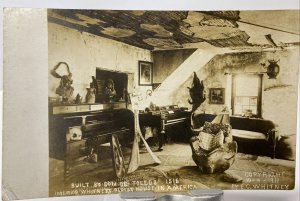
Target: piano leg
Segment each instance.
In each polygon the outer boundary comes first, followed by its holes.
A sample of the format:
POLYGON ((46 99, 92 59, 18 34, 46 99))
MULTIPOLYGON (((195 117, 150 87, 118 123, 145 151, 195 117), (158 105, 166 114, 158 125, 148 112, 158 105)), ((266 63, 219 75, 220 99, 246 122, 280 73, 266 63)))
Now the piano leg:
POLYGON ((164 140, 165 134, 165 130, 164 132, 160 132, 158 136, 158 140, 159 146, 157 151, 163 151, 164 140))
POLYGON ((69 164, 68 153, 70 150, 70 146, 68 143, 65 148, 66 149, 64 159, 65 160, 64 163, 64 179, 67 179, 68 175, 69 177, 70 168, 69 164))
POLYGON ((64 169, 65 167, 64 174, 64 178, 67 178, 69 175, 69 169, 70 169, 67 164, 66 161, 64 167, 65 165, 64 169))
POLYGON ((161 121, 161 129, 158 136, 158 140, 159 146, 157 151, 162 151, 163 149, 163 145, 165 144, 165 140, 164 140, 166 132, 165 129, 165 121, 163 118, 161 121))

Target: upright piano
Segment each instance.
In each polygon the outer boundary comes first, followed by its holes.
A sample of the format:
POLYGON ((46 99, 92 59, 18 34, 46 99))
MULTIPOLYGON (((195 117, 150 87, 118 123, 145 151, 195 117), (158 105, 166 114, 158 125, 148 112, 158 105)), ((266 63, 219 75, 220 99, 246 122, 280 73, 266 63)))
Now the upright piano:
POLYGON ((134 116, 132 112, 126 108, 126 102, 117 102, 115 103, 93 104, 80 104, 58 105, 53 104, 49 106, 49 156, 52 158, 64 161, 64 174, 66 178, 69 174, 73 165, 78 158, 83 156, 88 157, 95 162, 97 162, 97 147, 105 143, 112 143, 112 136, 116 136, 120 141, 121 145, 127 143, 133 139, 134 121, 134 116), (95 159, 91 159, 94 155, 95 159))

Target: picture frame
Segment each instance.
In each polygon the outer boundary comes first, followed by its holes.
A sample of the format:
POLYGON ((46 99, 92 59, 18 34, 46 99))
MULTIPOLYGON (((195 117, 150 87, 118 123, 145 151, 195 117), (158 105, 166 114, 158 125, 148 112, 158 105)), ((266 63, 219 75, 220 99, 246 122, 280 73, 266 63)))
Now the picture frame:
POLYGON ((152 86, 153 82, 153 64, 152 62, 144 61, 138 61, 138 74, 139 72, 138 78, 138 82, 140 86, 152 86))
POLYGON ((212 104, 224 104, 225 102, 225 88, 210 88, 209 91, 209 103, 212 104))

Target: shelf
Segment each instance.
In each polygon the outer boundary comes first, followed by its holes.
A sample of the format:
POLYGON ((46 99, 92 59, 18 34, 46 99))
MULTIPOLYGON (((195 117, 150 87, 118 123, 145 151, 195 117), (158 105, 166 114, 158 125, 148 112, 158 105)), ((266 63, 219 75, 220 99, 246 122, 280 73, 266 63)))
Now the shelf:
POLYGON ((86 112, 97 111, 115 109, 121 109, 126 108, 126 102, 116 102, 112 103, 105 103, 87 104, 77 104, 59 105, 53 105, 52 107, 52 111, 51 111, 53 115, 61 114, 74 113, 86 112))

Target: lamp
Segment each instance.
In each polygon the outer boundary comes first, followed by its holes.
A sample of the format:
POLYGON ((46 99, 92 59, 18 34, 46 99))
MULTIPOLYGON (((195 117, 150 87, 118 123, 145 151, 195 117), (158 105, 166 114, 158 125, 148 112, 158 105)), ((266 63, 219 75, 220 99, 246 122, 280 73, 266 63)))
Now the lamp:
POLYGON ((280 68, 278 64, 276 64, 280 61, 279 60, 275 61, 277 60, 268 60, 269 64, 270 65, 266 65, 266 63, 261 64, 263 67, 267 69, 267 72, 266 73, 269 77, 269 79, 276 79, 276 78, 280 71, 280 68))

